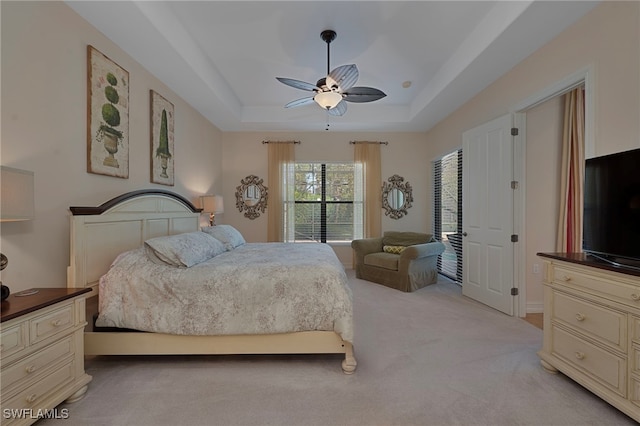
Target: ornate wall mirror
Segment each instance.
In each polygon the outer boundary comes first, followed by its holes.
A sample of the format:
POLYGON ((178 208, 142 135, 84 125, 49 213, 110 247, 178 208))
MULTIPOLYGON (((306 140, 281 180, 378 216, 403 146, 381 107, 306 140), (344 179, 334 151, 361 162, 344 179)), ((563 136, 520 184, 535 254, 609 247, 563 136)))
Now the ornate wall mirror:
POLYGON ((260 212, 264 213, 267 206, 268 188, 263 185, 263 180, 254 175, 250 175, 241 180, 241 185, 236 187, 236 206, 240 212, 244 212, 244 216, 252 220, 260 216, 260 212))
POLYGON ((398 175, 394 175, 386 179, 389 181, 383 183, 382 192, 382 206, 385 211, 385 215, 389 216, 394 219, 398 219, 407 214, 408 214, 407 209, 411 207, 413 202, 412 191, 412 187, 408 182, 404 183, 404 178, 398 175))

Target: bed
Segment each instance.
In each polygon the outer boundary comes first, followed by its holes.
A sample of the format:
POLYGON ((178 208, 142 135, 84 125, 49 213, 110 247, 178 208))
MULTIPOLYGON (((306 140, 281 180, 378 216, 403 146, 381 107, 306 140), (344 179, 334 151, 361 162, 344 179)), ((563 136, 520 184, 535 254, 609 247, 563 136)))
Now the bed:
MULTIPOLYGON (((151 243, 200 238, 207 249, 221 251, 205 235, 215 233, 200 231, 200 210, 178 194, 163 190, 145 190, 126 193, 97 207, 71 207, 70 263, 67 282, 68 287, 90 287, 87 318, 97 315, 98 328, 90 324, 85 333, 85 355, 267 354, 344 354, 342 369, 345 374, 354 373, 357 364, 353 351, 353 331, 351 297, 343 267, 329 246, 317 243, 292 244, 282 243, 246 243, 231 247, 223 239, 224 251, 190 265, 167 265, 162 251, 151 243), (139 310, 142 305, 154 306, 162 299, 175 302, 166 313, 139 310), (306 311, 319 304, 319 299, 326 299, 328 307, 324 313, 306 311), (146 268, 154 273, 150 280, 148 272, 137 278, 129 271, 146 268), (218 306, 209 307, 203 295, 212 292, 218 306), (150 288, 150 294, 131 296, 132 289, 150 288), (306 271, 304 279, 295 278, 298 269, 306 271), (183 314, 176 311, 178 305, 190 306, 183 314), (123 283, 123 276, 132 276, 132 283, 123 283), (120 320, 137 316, 133 323, 120 320), (128 302, 135 299, 144 301, 137 305, 128 302), (215 270, 216 279, 208 275, 215 270), (312 293, 301 293, 303 287, 312 293)), ((221 230, 209 228, 204 231, 221 230)))

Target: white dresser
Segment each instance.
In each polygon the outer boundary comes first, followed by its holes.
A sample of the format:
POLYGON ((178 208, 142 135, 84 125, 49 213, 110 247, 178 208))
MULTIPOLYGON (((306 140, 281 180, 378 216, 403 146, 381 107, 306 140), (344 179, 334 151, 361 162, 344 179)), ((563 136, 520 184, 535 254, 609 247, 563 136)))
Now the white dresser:
POLYGON ((91 289, 58 288, 42 288, 35 294, 22 297, 12 295, 2 303, 2 320, 0 328, 1 389, 0 404, 2 409, 0 422, 4 425, 17 425, 30 424, 41 418, 66 418, 72 416, 68 411, 55 409, 62 401, 73 402, 83 397, 92 378, 84 372, 85 293, 91 289))
POLYGON ((635 420, 640 422, 640 272, 622 270, 594 260, 582 253, 538 253, 545 261, 544 292, 544 331, 543 348, 538 353, 544 368, 551 372, 559 371, 571 378, 635 420))

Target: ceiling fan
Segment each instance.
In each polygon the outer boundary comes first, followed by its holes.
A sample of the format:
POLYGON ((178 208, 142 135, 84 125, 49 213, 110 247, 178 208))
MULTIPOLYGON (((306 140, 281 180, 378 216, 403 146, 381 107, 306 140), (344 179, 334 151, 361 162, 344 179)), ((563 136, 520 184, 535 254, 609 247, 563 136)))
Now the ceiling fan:
POLYGON ((381 90, 369 87, 353 87, 359 77, 359 73, 355 64, 345 65, 336 68, 330 72, 330 44, 336 37, 336 32, 332 30, 323 30, 320 37, 327 43, 327 76, 319 79, 315 85, 302 81, 288 78, 276 77, 277 80, 289 86, 300 89, 315 92, 316 95, 295 100, 286 104, 285 108, 297 107, 315 102, 332 116, 342 116, 347 110, 346 102, 362 103, 375 101, 387 96, 381 90))

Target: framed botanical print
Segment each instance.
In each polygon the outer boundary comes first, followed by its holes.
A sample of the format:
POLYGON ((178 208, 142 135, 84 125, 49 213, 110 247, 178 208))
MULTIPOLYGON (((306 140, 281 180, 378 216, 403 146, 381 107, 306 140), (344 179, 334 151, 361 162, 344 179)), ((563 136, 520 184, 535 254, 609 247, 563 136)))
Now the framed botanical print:
POLYGON ((174 182, 174 108, 173 104, 168 101, 152 89, 150 93, 151 105, 151 182, 156 183, 173 186, 174 182))
POLYGON ((89 44, 87 48, 88 81, 87 142, 87 172, 106 175, 122 178, 128 178, 129 172, 129 73, 89 44))

